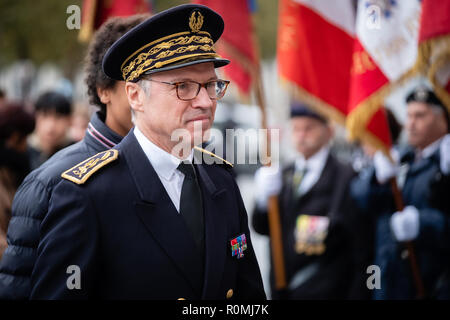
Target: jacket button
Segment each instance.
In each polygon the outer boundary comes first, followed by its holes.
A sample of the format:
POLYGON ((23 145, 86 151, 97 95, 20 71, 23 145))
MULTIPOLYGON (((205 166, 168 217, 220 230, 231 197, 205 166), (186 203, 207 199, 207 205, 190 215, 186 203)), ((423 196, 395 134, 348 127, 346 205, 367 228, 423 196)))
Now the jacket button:
POLYGON ((226 298, 229 299, 231 299, 233 295, 234 291, 233 293, 233 289, 229 289, 226 294, 226 298))

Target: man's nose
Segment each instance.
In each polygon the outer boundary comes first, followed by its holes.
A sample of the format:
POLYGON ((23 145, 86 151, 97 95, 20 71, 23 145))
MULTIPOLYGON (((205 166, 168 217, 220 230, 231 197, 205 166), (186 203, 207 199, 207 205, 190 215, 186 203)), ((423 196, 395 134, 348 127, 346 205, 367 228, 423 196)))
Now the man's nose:
POLYGON ((196 98, 192 100, 192 107, 195 108, 210 108, 213 106, 214 102, 214 100, 210 98, 206 89, 207 88, 201 87, 199 92, 196 98))

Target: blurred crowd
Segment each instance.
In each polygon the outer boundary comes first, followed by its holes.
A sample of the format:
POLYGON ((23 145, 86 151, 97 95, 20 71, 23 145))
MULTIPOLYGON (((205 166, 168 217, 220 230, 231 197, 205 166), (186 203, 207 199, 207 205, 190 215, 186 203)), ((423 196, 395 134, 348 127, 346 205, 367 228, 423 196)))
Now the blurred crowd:
POLYGON ((0 91, 0 213, 1 224, 0 237, 1 248, 0 257, 6 247, 6 233, 10 217, 13 198, 17 189, 28 174, 38 167, 58 151, 74 143, 83 139, 89 118, 87 111, 74 111, 71 100, 61 93, 54 91, 48 91, 39 96, 32 107, 23 103, 8 100, 5 91, 0 91))
MULTIPOLYGON (((449 201, 450 143, 448 110, 429 87, 420 85, 406 96, 406 122, 402 126, 391 111, 386 108, 394 147, 385 153, 361 141, 355 147, 361 154, 348 164, 339 160, 332 145, 334 133, 332 122, 298 101, 290 106, 290 126, 295 160, 280 167, 260 167, 254 176, 255 205, 248 221, 256 232, 268 236, 271 244, 272 268, 270 274, 270 290, 272 299, 379 299, 450 298, 450 206, 449 201), (284 284, 277 283, 280 276, 275 266, 278 255, 270 215, 269 201, 275 196, 279 211, 284 284), (401 132, 406 136, 406 143, 398 143, 401 132)), ((91 155, 114 146, 132 127, 130 111, 122 83, 101 76, 101 60, 107 48, 128 29, 142 20, 142 16, 136 20, 112 19, 99 30, 89 48, 86 71, 90 102, 100 110, 92 115, 83 107, 75 107, 71 98, 58 91, 43 92, 32 105, 9 101, 6 92, 0 90, 0 298, 23 299, 29 296, 29 280, 39 236, 39 221, 45 216, 45 204, 33 202, 30 192, 42 186, 48 199, 62 171, 49 173, 47 167, 59 165, 68 169, 80 160, 73 157, 76 152, 88 155, 82 146, 95 142, 91 155), (27 218, 37 221, 31 229, 27 218), (14 198, 18 189, 22 189, 19 197, 14 198), (31 213, 39 208, 40 214, 31 213), (26 183, 21 184, 31 172, 26 183)))

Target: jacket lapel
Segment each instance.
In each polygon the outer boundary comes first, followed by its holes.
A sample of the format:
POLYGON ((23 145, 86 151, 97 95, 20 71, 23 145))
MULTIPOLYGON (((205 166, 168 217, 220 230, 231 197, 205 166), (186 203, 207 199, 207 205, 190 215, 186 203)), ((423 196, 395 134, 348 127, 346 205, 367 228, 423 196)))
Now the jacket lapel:
POLYGON ((216 299, 218 291, 224 270, 225 258, 227 255, 227 229, 226 216, 227 212, 223 212, 223 208, 227 208, 226 197, 226 189, 217 189, 206 170, 201 164, 197 166, 199 175, 200 185, 202 190, 205 219, 205 239, 206 253, 204 287, 202 297, 204 299, 216 299))
POLYGON ((139 194, 140 200, 135 203, 136 213, 153 237, 175 264, 197 294, 200 295, 202 288, 202 270, 203 268, 201 259, 194 249, 195 245, 192 237, 182 217, 179 215, 160 180, 145 154, 138 143, 132 131, 124 138, 124 140, 118 147, 128 166, 130 173, 134 180, 139 194))

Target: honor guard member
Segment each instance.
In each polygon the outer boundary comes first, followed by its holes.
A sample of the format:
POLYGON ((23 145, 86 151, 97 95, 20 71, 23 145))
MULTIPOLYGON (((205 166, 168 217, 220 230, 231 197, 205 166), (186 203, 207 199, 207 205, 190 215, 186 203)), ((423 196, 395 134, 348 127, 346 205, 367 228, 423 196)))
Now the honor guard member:
POLYGON ((76 299, 81 298, 126 299, 265 299, 259 267, 252 246, 246 211, 238 188, 228 169, 228 163, 194 146, 194 125, 205 131, 211 127, 217 102, 224 95, 228 82, 217 77, 215 68, 226 65, 229 61, 221 58, 215 53, 213 45, 223 32, 224 24, 221 16, 205 6, 188 4, 172 8, 156 15, 135 27, 115 43, 106 54, 103 63, 104 72, 113 79, 127 81, 125 86, 135 121, 135 127, 116 147, 85 160, 64 172, 51 200, 49 212, 42 225, 37 261, 32 276, 32 299, 76 299), (184 134, 181 142, 171 138, 175 131, 184 134), (180 144, 184 149, 189 151, 178 153, 180 144))
POLYGON ((348 187, 353 174, 351 167, 340 162, 331 154, 329 144, 334 132, 327 120, 304 105, 296 103, 291 108, 292 139, 297 153, 295 161, 280 170, 270 167, 262 167, 256 172, 255 181, 257 188, 256 204, 252 219, 253 227, 258 233, 269 235, 267 202, 270 195, 278 195, 284 260, 288 288, 283 292, 277 291, 274 287, 273 269, 271 273, 272 299, 339 299, 348 298, 353 279, 352 230, 350 226, 352 210, 352 203, 348 196, 348 187))
POLYGON ((409 241, 413 242, 416 259, 426 298, 450 299, 450 241, 449 236, 450 218, 448 210, 448 180, 440 179, 448 175, 450 143, 448 138, 449 122, 449 114, 448 110, 434 92, 422 84, 406 96, 407 112, 405 127, 409 144, 399 152, 398 156, 391 156, 398 161, 394 164, 380 153, 375 154, 372 173, 364 176, 360 176, 352 183, 351 191, 361 208, 376 218, 375 251, 375 265, 379 266, 381 273, 380 290, 374 290, 374 299, 386 300, 401 299, 413 299, 417 297, 417 291, 410 265, 408 253, 404 244, 409 241), (396 208, 389 180, 395 176, 402 195, 405 208, 400 212, 396 208))
POLYGON ((103 57, 109 47, 121 36, 127 31, 146 19, 149 15, 137 15, 124 18, 120 17, 111 18, 95 33, 88 50, 86 61, 86 82, 90 102, 101 109, 93 114, 83 140, 58 152, 37 169, 28 175, 16 193, 12 209, 12 216, 8 229, 8 246, 0 263, 0 299, 6 299, 21 300, 29 298, 31 290, 31 275, 36 259, 37 249, 39 241, 39 226, 48 212, 50 199, 54 188, 61 179, 61 173, 86 158, 108 149, 119 143, 132 127, 130 108, 124 88, 124 82, 115 80, 108 77, 102 72, 101 66, 103 57))

